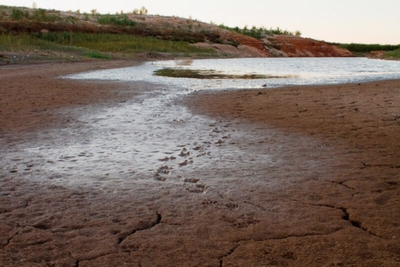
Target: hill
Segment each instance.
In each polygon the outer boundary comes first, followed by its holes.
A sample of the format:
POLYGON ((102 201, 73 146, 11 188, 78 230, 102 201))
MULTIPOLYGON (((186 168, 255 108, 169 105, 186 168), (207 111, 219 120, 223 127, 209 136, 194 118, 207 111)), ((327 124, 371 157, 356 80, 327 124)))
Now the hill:
POLYGON ((18 60, 56 58, 67 58, 71 60, 80 60, 86 57, 111 58, 122 58, 126 57, 141 58, 166 58, 183 56, 198 57, 341 57, 354 56, 348 50, 324 42, 292 35, 266 34, 257 38, 241 34, 232 30, 212 24, 190 19, 155 15, 127 14, 98 14, 94 9, 91 14, 76 12, 66 12, 50 10, 0 6, 0 32, 2 40, 0 47, 0 58, 8 62, 17 62, 18 60))

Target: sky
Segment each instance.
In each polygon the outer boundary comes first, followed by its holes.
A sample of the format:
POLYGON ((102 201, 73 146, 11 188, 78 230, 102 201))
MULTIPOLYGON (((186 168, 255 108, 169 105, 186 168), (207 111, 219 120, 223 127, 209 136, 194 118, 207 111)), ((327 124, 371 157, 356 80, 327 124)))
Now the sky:
POLYGON ((0 5, 32 7, 34 2, 40 8, 67 11, 71 10, 90 13, 94 9, 101 13, 112 14, 123 11, 127 13, 144 6, 151 15, 175 16, 195 19, 209 23, 222 24, 232 27, 253 27, 279 28, 293 32, 300 31, 302 36, 330 42, 347 43, 386 44, 400 44, 400 0, 338 0, 334 1, 320 0, 247 0, 243 1, 233 0, 206 0, 194 1, 172 0, 139 0, 135 1, 117 0, 108 1, 88 0, 84 1, 80 0, 0 0, 0 5))

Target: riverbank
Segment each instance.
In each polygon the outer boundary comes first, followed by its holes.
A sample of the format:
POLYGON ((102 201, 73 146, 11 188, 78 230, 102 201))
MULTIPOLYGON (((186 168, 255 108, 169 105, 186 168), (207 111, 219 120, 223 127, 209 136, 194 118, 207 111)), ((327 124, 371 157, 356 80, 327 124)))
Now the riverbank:
POLYGON ((106 177, 97 177, 96 187, 69 186, 66 177, 47 177, 44 171, 42 180, 33 179, 41 174, 30 172, 36 167, 23 157, 24 151, 13 151, 13 142, 42 142, 40 134, 32 134, 46 128, 66 128, 76 120, 76 113, 59 112, 67 107, 81 108, 112 107, 152 89, 148 85, 77 81, 57 79, 61 75, 97 69, 131 66, 141 63, 134 61, 97 61, 86 63, 52 64, 1 67, 0 101, 1 147, 0 159, 6 157, 16 164, 27 166, 22 172, 2 164, 0 171, 1 204, 0 217, 0 266, 122 266, 203 266, 259 266, 264 265, 287 266, 397 266, 400 259, 400 215, 399 211, 400 171, 400 80, 356 84, 213 92, 197 92, 177 101, 195 113, 207 116, 215 122, 211 125, 204 125, 215 138, 214 145, 238 147, 247 153, 242 156, 271 155, 248 168, 236 169, 235 164, 226 169, 218 169, 218 158, 214 167, 208 169, 182 170, 179 177, 172 172, 166 180, 155 177, 139 177, 135 172, 120 175, 129 180, 122 188, 102 184, 106 177), (248 134, 233 136, 240 131, 248 134))

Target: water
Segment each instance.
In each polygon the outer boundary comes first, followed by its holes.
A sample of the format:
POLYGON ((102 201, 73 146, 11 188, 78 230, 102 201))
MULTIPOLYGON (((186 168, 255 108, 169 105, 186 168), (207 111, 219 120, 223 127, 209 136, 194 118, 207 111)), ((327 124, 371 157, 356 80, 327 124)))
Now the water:
MULTIPOLYGON (((218 173, 235 168, 235 175, 244 177, 285 164, 284 159, 280 158, 278 148, 263 149, 255 150, 253 145, 249 153, 250 146, 236 141, 245 136, 254 143, 262 142, 266 135, 280 135, 272 130, 267 133, 263 129, 248 131, 237 127, 230 122, 216 121, 206 117, 191 114, 186 108, 172 102, 179 96, 198 90, 238 89, 245 88, 277 87, 287 85, 354 83, 383 79, 400 79, 400 62, 372 60, 361 58, 308 58, 280 59, 240 59, 148 62, 136 67, 96 71, 71 75, 65 78, 74 79, 111 80, 152 83, 153 90, 114 108, 99 110, 85 115, 83 111, 78 120, 80 127, 70 126, 65 129, 61 129, 39 133, 39 141, 17 145, 2 156, 3 169, 12 172, 23 173, 33 179, 40 179, 64 184, 96 187, 125 186, 130 182, 178 181, 206 172, 218 177, 218 173), (213 70, 228 74, 263 74, 290 77, 288 78, 245 80, 213 80, 158 77, 153 75, 154 70, 167 67, 186 68, 196 70, 213 70)), ((303 140, 311 145, 313 140, 303 140)))
POLYGON ((90 79, 130 81, 143 81, 163 84, 171 88, 183 88, 190 91, 194 90, 215 89, 234 89, 259 88, 264 85, 269 88, 290 85, 311 85, 320 84, 353 83, 364 82, 373 80, 394 79, 400 79, 400 61, 395 61, 373 60, 365 58, 250 58, 246 59, 227 59, 217 60, 213 59, 197 60, 185 60, 148 62, 141 66, 137 67, 98 71, 73 75, 69 78, 78 79, 90 79), (232 74, 236 75, 247 74, 261 74, 275 76, 287 76, 290 78, 261 79, 249 80, 234 79, 230 80, 213 80, 158 77, 153 75, 154 71, 163 68, 174 68, 196 70, 212 70, 221 72, 225 74, 232 74))

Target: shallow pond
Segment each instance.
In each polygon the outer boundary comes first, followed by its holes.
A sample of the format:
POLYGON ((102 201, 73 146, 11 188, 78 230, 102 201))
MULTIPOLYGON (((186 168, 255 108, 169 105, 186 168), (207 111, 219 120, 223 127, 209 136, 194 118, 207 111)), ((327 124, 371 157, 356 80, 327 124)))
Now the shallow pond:
POLYGON ((173 89, 177 87, 189 90, 216 89, 237 89, 266 87, 270 88, 288 85, 300 85, 346 83, 353 83, 386 79, 400 79, 400 61, 373 60, 365 58, 248 58, 246 59, 220 59, 190 60, 177 60, 149 62, 137 67, 98 71, 68 76, 74 79, 89 79, 135 81, 143 81, 163 84, 169 86, 173 89), (212 74, 237 75, 238 79, 207 79, 173 78, 155 76, 154 72, 167 68, 207 72, 212 74), (239 79, 245 75, 258 75, 262 78, 250 79, 239 79))

